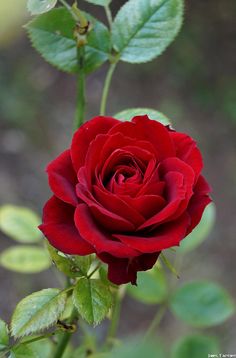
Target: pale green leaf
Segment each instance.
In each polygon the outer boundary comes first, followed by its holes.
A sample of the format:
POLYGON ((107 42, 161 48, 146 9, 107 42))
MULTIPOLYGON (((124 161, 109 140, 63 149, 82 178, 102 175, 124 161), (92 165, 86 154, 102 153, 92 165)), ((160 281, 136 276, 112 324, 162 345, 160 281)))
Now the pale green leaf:
MULTIPOLYGON (((47 62, 61 70, 71 73, 75 73, 79 71, 77 56, 77 51, 76 42, 73 35, 76 23, 68 11, 64 8, 56 8, 45 14, 40 15, 27 24, 26 28, 33 45, 36 49, 43 57, 47 62)), ((110 36, 107 27, 86 13, 86 16, 91 23, 92 29, 88 36, 88 42, 85 49, 84 71, 87 73, 91 72, 104 63, 110 57, 110 36)))
POLYGON ((112 296, 108 286, 104 285, 100 280, 92 279, 80 278, 73 292, 73 301, 80 315, 90 324, 96 325, 104 319, 108 312, 112 304, 112 296))
POLYGON ((51 341, 48 339, 41 339, 43 340, 36 341, 29 344, 27 345, 37 354, 37 358, 51 358, 53 357, 53 353, 54 347, 52 341, 51 341))
POLYGON ((67 296, 66 293, 55 288, 49 288, 34 293, 26 297, 18 303, 13 314, 11 324, 11 331, 13 336, 17 338, 22 337, 26 335, 37 333, 47 328, 55 323, 63 312, 65 308, 66 300, 67 296))
POLYGON ((30 347, 29 346, 25 344, 21 344, 20 346, 17 346, 11 349, 10 353, 9 358, 39 358, 38 354, 30 347))
POLYGON ((139 63, 149 61, 160 55, 173 40, 179 31, 182 23, 183 13, 183 0, 129 0, 121 8, 115 18, 112 28, 112 42, 121 59, 121 60, 132 63, 139 63))
POLYGON ((143 272, 139 272, 138 275, 137 286, 129 285, 128 288, 128 293, 134 298, 144 303, 149 304, 155 304, 163 302, 167 296, 167 285, 165 277, 163 271, 156 268, 149 271, 143 272))
POLYGON ((219 344, 216 338, 214 337, 204 335, 196 334, 195 334, 183 337, 176 342, 173 347, 172 352, 171 358, 192 358, 209 357, 209 354, 214 354, 218 355, 220 351, 219 346, 219 344))
POLYGON ((104 6, 104 7, 109 5, 111 2, 111 0, 86 0, 86 1, 95 5, 97 5, 104 6))
POLYGON ((132 337, 122 342, 123 344, 112 350, 111 354, 108 354, 108 358, 145 358, 143 357, 150 358, 165 358, 167 357, 165 353, 161 343, 157 340, 156 341, 144 340, 143 337, 138 337, 134 338, 132 337))
POLYGON ((25 246, 13 246, 7 249, 1 253, 0 258, 0 265, 9 270, 10 270, 22 273, 35 273, 40 272, 47 269, 51 266, 51 261, 47 251, 43 248, 32 246, 25 246))
POLYGON ((204 212, 201 220, 197 227, 183 240, 182 240, 179 248, 178 249, 179 252, 184 253, 188 252, 195 249, 197 247, 207 238, 211 231, 213 227, 215 222, 216 212, 214 203, 210 203, 206 208, 204 212))
POLYGON ((0 208, 0 229, 7 235, 17 241, 23 243, 31 243, 36 242, 40 240, 42 236, 40 230, 39 232, 38 226, 41 222, 39 217, 31 210, 27 208, 11 205, 5 205, 0 208))
POLYGON ((76 277, 86 276, 87 273, 90 266, 91 261, 91 257, 89 255, 85 256, 73 256, 67 255, 67 256, 60 252, 49 244, 47 246, 51 257, 58 270, 62 272, 69 277, 73 278, 76 277))
POLYGON ((53 8, 54 8, 57 2, 57 0, 28 0, 27 7, 29 11, 32 15, 36 15, 44 13, 49 11, 53 8))
POLYGON ((114 117, 120 120, 130 121, 133 117, 141 115, 148 115, 149 118, 153 120, 156 120, 160 122, 165 125, 169 125, 170 124, 170 120, 163 114, 160 112, 153 109, 147 108, 129 108, 131 109, 127 109, 115 114, 114 117))
POLYGON ((235 308, 233 301, 227 292, 220 286, 214 283, 205 281, 196 281, 188 283, 177 289, 171 298, 170 305, 172 312, 179 318, 192 326, 203 327, 213 326, 222 323, 234 314, 235 308))
POLYGON ((8 330, 7 324, 2 320, 0 318, 0 353, 2 349, 3 351, 9 343, 9 339, 8 330))

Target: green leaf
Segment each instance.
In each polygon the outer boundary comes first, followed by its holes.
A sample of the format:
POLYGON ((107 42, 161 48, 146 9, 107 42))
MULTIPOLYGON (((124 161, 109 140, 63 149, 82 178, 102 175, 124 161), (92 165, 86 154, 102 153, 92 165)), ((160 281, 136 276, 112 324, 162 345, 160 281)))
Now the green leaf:
POLYGON ((170 305, 172 312, 179 318, 192 326, 203 327, 213 326, 222 323, 234 314, 235 308, 233 301, 227 292, 220 286, 214 283, 205 281, 196 281, 185 284, 176 291, 171 298, 170 305))
POLYGON ((172 350, 172 354, 171 357, 174 358, 193 358, 208 357, 209 354, 218 354, 220 350, 218 342, 216 338, 214 337, 203 335, 197 334, 193 334, 195 335, 191 335, 184 337, 183 337, 176 342, 172 350))
POLYGON ((183 13, 183 0, 129 0, 121 8, 115 18, 112 28, 112 42, 116 51, 117 51, 120 56, 121 60, 132 63, 140 63, 149 61, 160 55, 173 40, 179 31, 182 23, 183 13))
MULTIPOLYGON (((77 51, 76 42, 73 35, 76 22, 65 8, 58 8, 52 10, 48 13, 40 15, 27 24, 26 28, 33 45, 46 61, 59 69, 70 73, 74 73, 78 72, 77 51)), ((110 35, 108 29, 99 21, 87 14, 85 15, 91 23, 93 28, 88 36, 88 42, 85 48, 85 52, 84 71, 87 73, 91 72, 103 64, 110 57, 110 35)))
POLYGON ((39 232, 38 226, 41 222, 39 217, 31 210, 27 208, 10 205, 5 205, 0 208, 0 229, 7 235, 17 241, 23 243, 33 243, 39 241, 42 237, 40 230, 39 232))
POLYGON ((213 202, 206 207, 201 220, 197 227, 183 240, 182 239, 181 244, 179 248, 178 247, 178 252, 182 253, 186 253, 190 251, 195 249, 197 247, 207 238, 213 227, 215 222, 216 212, 215 206, 213 202))
POLYGON ((76 285, 73 294, 73 302, 81 316, 90 324, 96 325, 102 321, 105 317, 109 310, 112 304, 112 296, 108 286, 104 285, 100 280, 96 279, 91 279, 81 278, 76 285))
POLYGON ((0 265, 9 270, 10 270, 22 273, 35 273, 40 272, 47 269, 51 266, 51 261, 46 250, 42 248, 31 246, 25 246, 13 246, 7 249, 1 253, 0 258, 0 265))
POLYGON ((151 358, 166 358, 166 355, 160 342, 155 342, 147 340, 144 340, 142 336, 137 338, 131 338, 125 341, 124 341, 122 345, 112 350, 111 354, 108 355, 109 358, 144 358, 144 357, 151 358))
MULTIPOLYGON (((36 341, 26 345, 31 348, 37 355, 37 358, 51 358, 53 355, 53 348, 54 350, 53 343, 48 339, 41 339, 43 340, 36 341)), ((26 356, 23 358, 27 358, 26 356)))
POLYGON ((104 7, 109 5, 111 2, 111 0, 86 0, 86 1, 95 5, 97 5, 104 6, 104 7))
POLYGON ((77 256, 66 256, 50 245, 48 244, 47 246, 51 257, 53 261, 58 269, 60 271, 67 275, 67 276, 72 278, 77 277, 85 276, 87 273, 90 266, 91 261, 91 257, 89 256, 90 255, 81 257, 77 256))
POLYGON ((65 308, 66 300, 67 296, 66 293, 55 288, 49 288, 34 293, 26 297, 18 303, 13 314, 11 324, 11 330, 12 334, 15 338, 22 337, 26 335, 37 333, 47 328, 55 323, 63 312, 65 308))
POLYGON ((166 125, 170 124, 170 120, 163 114, 160 112, 153 109, 147 108, 129 108, 131 109, 127 109, 115 114, 114 117, 121 120, 129 121, 134 117, 140 115, 148 115, 149 118, 153 120, 156 120, 160 122, 165 125, 166 125))
POLYGON ((44 13, 50 11, 56 5, 57 1, 58 0, 28 0, 27 7, 31 15, 36 15, 44 13))
POLYGON ((167 286, 164 274, 162 270, 156 268, 150 271, 142 272, 138 272, 138 278, 137 287, 135 286, 128 285, 128 293, 134 298, 144 303, 149 304, 155 304, 163 302, 166 298, 167 294, 167 286))
POLYGON ((4 321, 0 319, 0 352, 6 348, 7 345, 8 347, 9 342, 8 329, 7 325, 4 321))
POLYGON ((20 346, 16 346, 16 347, 11 349, 10 353, 9 358, 39 358, 39 356, 37 354, 32 348, 25 344, 21 344, 20 346))

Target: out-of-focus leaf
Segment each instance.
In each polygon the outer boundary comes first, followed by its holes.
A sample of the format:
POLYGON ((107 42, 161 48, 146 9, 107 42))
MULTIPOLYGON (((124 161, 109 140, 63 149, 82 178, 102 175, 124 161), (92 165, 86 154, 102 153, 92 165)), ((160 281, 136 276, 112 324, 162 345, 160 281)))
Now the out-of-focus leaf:
POLYGON ((179 318, 192 326, 203 327, 213 326, 222 323, 230 317, 232 316, 235 310, 235 306, 227 291, 217 284, 205 281, 193 281, 195 282, 190 282, 177 289, 171 298, 170 305, 172 312, 179 318))
POLYGON ((193 358, 208 357, 209 354, 214 354, 218 355, 219 351, 220 351, 219 346, 219 344, 216 338, 214 337, 203 335, 197 334, 193 334, 195 335, 191 335, 183 337, 176 342, 173 347, 172 352, 171 358, 193 358))
POLYGON ((54 324, 59 318, 65 308, 67 294, 66 293, 55 288, 49 288, 34 293, 26 297, 18 303, 13 314, 11 322, 11 329, 12 335, 16 338, 25 336, 31 334, 37 333, 44 329, 45 329, 54 324))
POLYGON ((97 279, 93 279, 81 278, 77 283, 75 288, 73 292, 73 301, 81 316, 90 324, 95 325, 99 323, 104 319, 112 305, 112 296, 108 286, 104 285, 101 281, 97 279))
POLYGON ((143 272, 139 272, 138 275, 137 286, 133 286, 129 285, 128 288, 128 293, 134 298, 144 303, 149 304, 155 304, 163 302, 166 298, 167 294, 167 285, 165 277, 163 271, 160 269, 155 268, 155 269, 149 271, 143 272))
POLYGON ((178 252, 185 253, 195 249, 197 247, 207 238, 213 227, 215 221, 216 213, 215 206, 213 202, 206 207, 201 220, 197 227, 183 240, 182 240, 179 249, 178 247, 178 252))
POLYGON ((28 0, 27 7, 29 11, 32 15, 36 15, 44 13, 49 11, 53 8, 54 8, 57 2, 57 0, 28 0))
POLYGON ((28 208, 11 205, 5 205, 0 207, 0 229, 7 235, 17 241, 23 243, 32 243, 36 242, 40 240, 42 236, 37 226, 40 224, 40 219, 37 214, 28 208))
POLYGON ((40 272, 47 269, 51 266, 51 261, 46 250, 42 248, 31 246, 25 246, 13 246, 7 249, 1 253, 0 258, 0 265, 7 269, 18 272, 23 273, 35 273, 40 272))
POLYGON ((183 0, 128 0, 121 8, 115 18, 112 28, 112 38, 113 46, 120 56, 121 60, 132 63, 139 63, 149 61, 160 55, 173 40, 179 31, 182 23, 183 13, 183 0))
MULTIPOLYGON (((78 63, 76 42, 74 38, 74 31, 76 23, 68 11, 64 8, 59 8, 51 10, 50 12, 38 16, 27 24, 26 28, 33 45, 36 49, 43 57, 47 62, 61 70, 71 73, 75 73, 79 71, 78 63)), ((110 57, 110 35, 106 26, 88 14, 84 14, 90 22, 93 28, 87 37, 88 41, 85 47, 84 71, 87 73, 91 72, 103 64, 110 57)))
POLYGON ((17 346, 11 349, 10 353, 9 358, 39 358, 37 354, 32 348, 25 344, 21 344, 20 346, 17 346))
MULTIPOLYGON (((53 351, 54 347, 52 341, 51 341, 48 339, 41 339, 43 340, 33 342, 29 344, 27 344, 29 348, 30 348, 36 353, 37 357, 38 358, 51 358, 53 355, 53 351)), ((23 358, 27 358, 29 357, 25 357, 23 358)))
POLYGON ((153 120, 156 120, 160 122, 165 125, 166 125, 170 124, 170 120, 163 114, 160 112, 153 109, 147 108, 129 108, 131 109, 127 109, 115 114, 114 117, 115 118, 122 120, 130 121, 133 117, 141 115, 148 115, 149 118, 153 120))
POLYGON ((0 318, 0 353, 2 349, 3 351, 9 343, 9 339, 8 330, 7 324, 2 320, 0 318))

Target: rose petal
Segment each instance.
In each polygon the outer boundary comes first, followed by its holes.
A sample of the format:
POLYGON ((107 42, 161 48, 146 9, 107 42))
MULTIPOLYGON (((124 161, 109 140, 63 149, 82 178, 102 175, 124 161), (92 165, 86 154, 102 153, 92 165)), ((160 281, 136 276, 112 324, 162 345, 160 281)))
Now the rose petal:
POLYGON ((147 220, 149 218, 160 211, 164 207, 166 203, 165 199, 157 195, 144 195, 137 197, 133 198, 129 196, 122 196, 123 200, 144 216, 147 220))
POLYGON ((147 236, 143 235, 138 236, 138 231, 136 236, 132 235, 128 235, 114 234, 113 236, 118 239, 125 244, 141 252, 146 253, 152 253, 166 249, 170 247, 179 245, 179 243, 186 235, 187 229, 189 225, 190 221, 189 215, 185 213, 179 218, 174 222, 169 223, 165 224, 158 228, 147 236))
POLYGON ((70 205, 63 202, 54 196, 48 200, 48 201, 44 207, 43 212, 43 224, 38 227, 43 233, 46 237, 52 246, 63 252, 68 254, 87 255, 96 251, 94 249, 87 241, 83 240, 79 233, 74 224, 74 214, 75 210, 73 206, 70 205))
POLYGON ((137 271, 145 271, 151 269, 155 263, 160 253, 159 252, 152 254, 144 254, 132 259, 118 259, 109 254, 99 254, 98 257, 104 262, 108 264, 108 277, 110 281, 117 285, 124 284, 130 282, 133 284, 136 284, 137 275, 137 271))
POLYGON ((89 243, 95 248, 97 253, 99 254, 103 252, 107 252, 116 257, 128 258, 137 256, 139 253, 135 250, 120 242, 115 240, 106 230, 103 231, 101 227, 98 226, 92 216, 91 212, 86 204, 79 204, 76 209, 75 214, 75 224, 84 240, 85 240, 89 243))
POLYGON ((75 190, 75 186, 77 182, 77 177, 71 162, 70 151, 66 150, 48 165, 46 170, 47 170, 49 180, 49 184, 52 190, 57 197, 63 201, 67 203, 71 204, 75 206, 77 205, 78 201, 75 190))
POLYGON ((86 155, 90 144, 93 139, 99 134, 104 134, 108 132, 111 128, 121 122, 111 117, 105 117, 99 116, 101 117, 96 117, 89 121, 83 124, 75 133, 72 140, 71 148, 71 152, 72 162, 75 170, 78 171, 80 167, 84 165, 86 155))

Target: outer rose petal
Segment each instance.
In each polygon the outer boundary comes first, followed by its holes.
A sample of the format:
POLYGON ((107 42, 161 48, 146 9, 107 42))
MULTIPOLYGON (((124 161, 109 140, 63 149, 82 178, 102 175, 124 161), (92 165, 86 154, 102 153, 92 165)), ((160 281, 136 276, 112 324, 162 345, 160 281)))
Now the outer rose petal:
POLYGON ((169 248, 173 246, 178 246, 180 242, 186 235, 187 230, 190 222, 189 215, 186 213, 179 218, 173 222, 167 223, 159 227, 153 232, 149 233, 151 234, 142 235, 137 232, 136 236, 132 235, 128 235, 114 234, 113 236, 115 237, 125 244, 141 252, 146 253, 152 253, 163 250, 169 248))
POLYGON ((190 201, 189 205, 187 210, 190 215, 191 219, 191 223, 188 229, 187 234, 189 234, 197 225, 200 221, 204 210, 207 205, 212 201, 208 195, 209 191, 210 193, 210 188, 203 176, 200 176, 194 189, 194 194, 190 201))
POLYGON ((97 253, 99 254, 103 252, 107 252, 116 257, 129 258, 134 257, 139 255, 139 252, 124 244, 120 242, 115 240, 110 234, 102 230, 96 223, 92 216, 91 212, 86 204, 79 204, 76 209, 75 214, 75 223, 82 237, 95 248, 97 253))
POLYGON ((75 190, 75 186, 78 180, 77 179, 76 174, 73 167, 69 150, 66 150, 54 160, 47 166, 47 171, 49 180, 49 184, 52 190, 57 197, 63 201, 67 203, 71 204, 75 206, 77 205, 78 201, 75 190))
POLYGON ((132 259, 119 259, 109 254, 99 254, 98 257, 104 262, 108 264, 108 277, 110 281, 117 285, 124 284, 130 282, 133 284, 136 284, 137 275, 137 271, 145 271, 151 269, 155 263, 160 253, 160 252, 150 254, 144 254, 132 259))
POLYGON ((101 117, 96 117, 89 121, 83 124, 75 133, 72 140, 71 149, 71 155, 74 168, 78 173, 79 168, 84 165, 85 159, 88 149, 90 142, 95 139, 98 134, 104 134, 108 132, 112 127, 121 122, 111 117, 105 117, 99 116, 101 117))
POLYGON ((137 116, 133 118, 131 122, 123 122, 114 127, 110 130, 108 134, 114 134, 119 132, 123 134, 127 137, 135 138, 139 140, 143 140, 151 142, 156 151, 157 158, 162 159, 175 156, 175 149, 171 138, 168 130, 165 126, 158 122, 150 119, 146 115, 142 116, 137 116))
POLYGON ((87 255, 95 252, 94 248, 88 243, 82 239, 79 233, 74 224, 74 207, 63 202, 54 196, 53 195, 48 201, 44 207, 43 212, 43 224, 38 227, 43 233, 46 237, 52 246, 65 253, 70 254, 83 255, 87 255))

